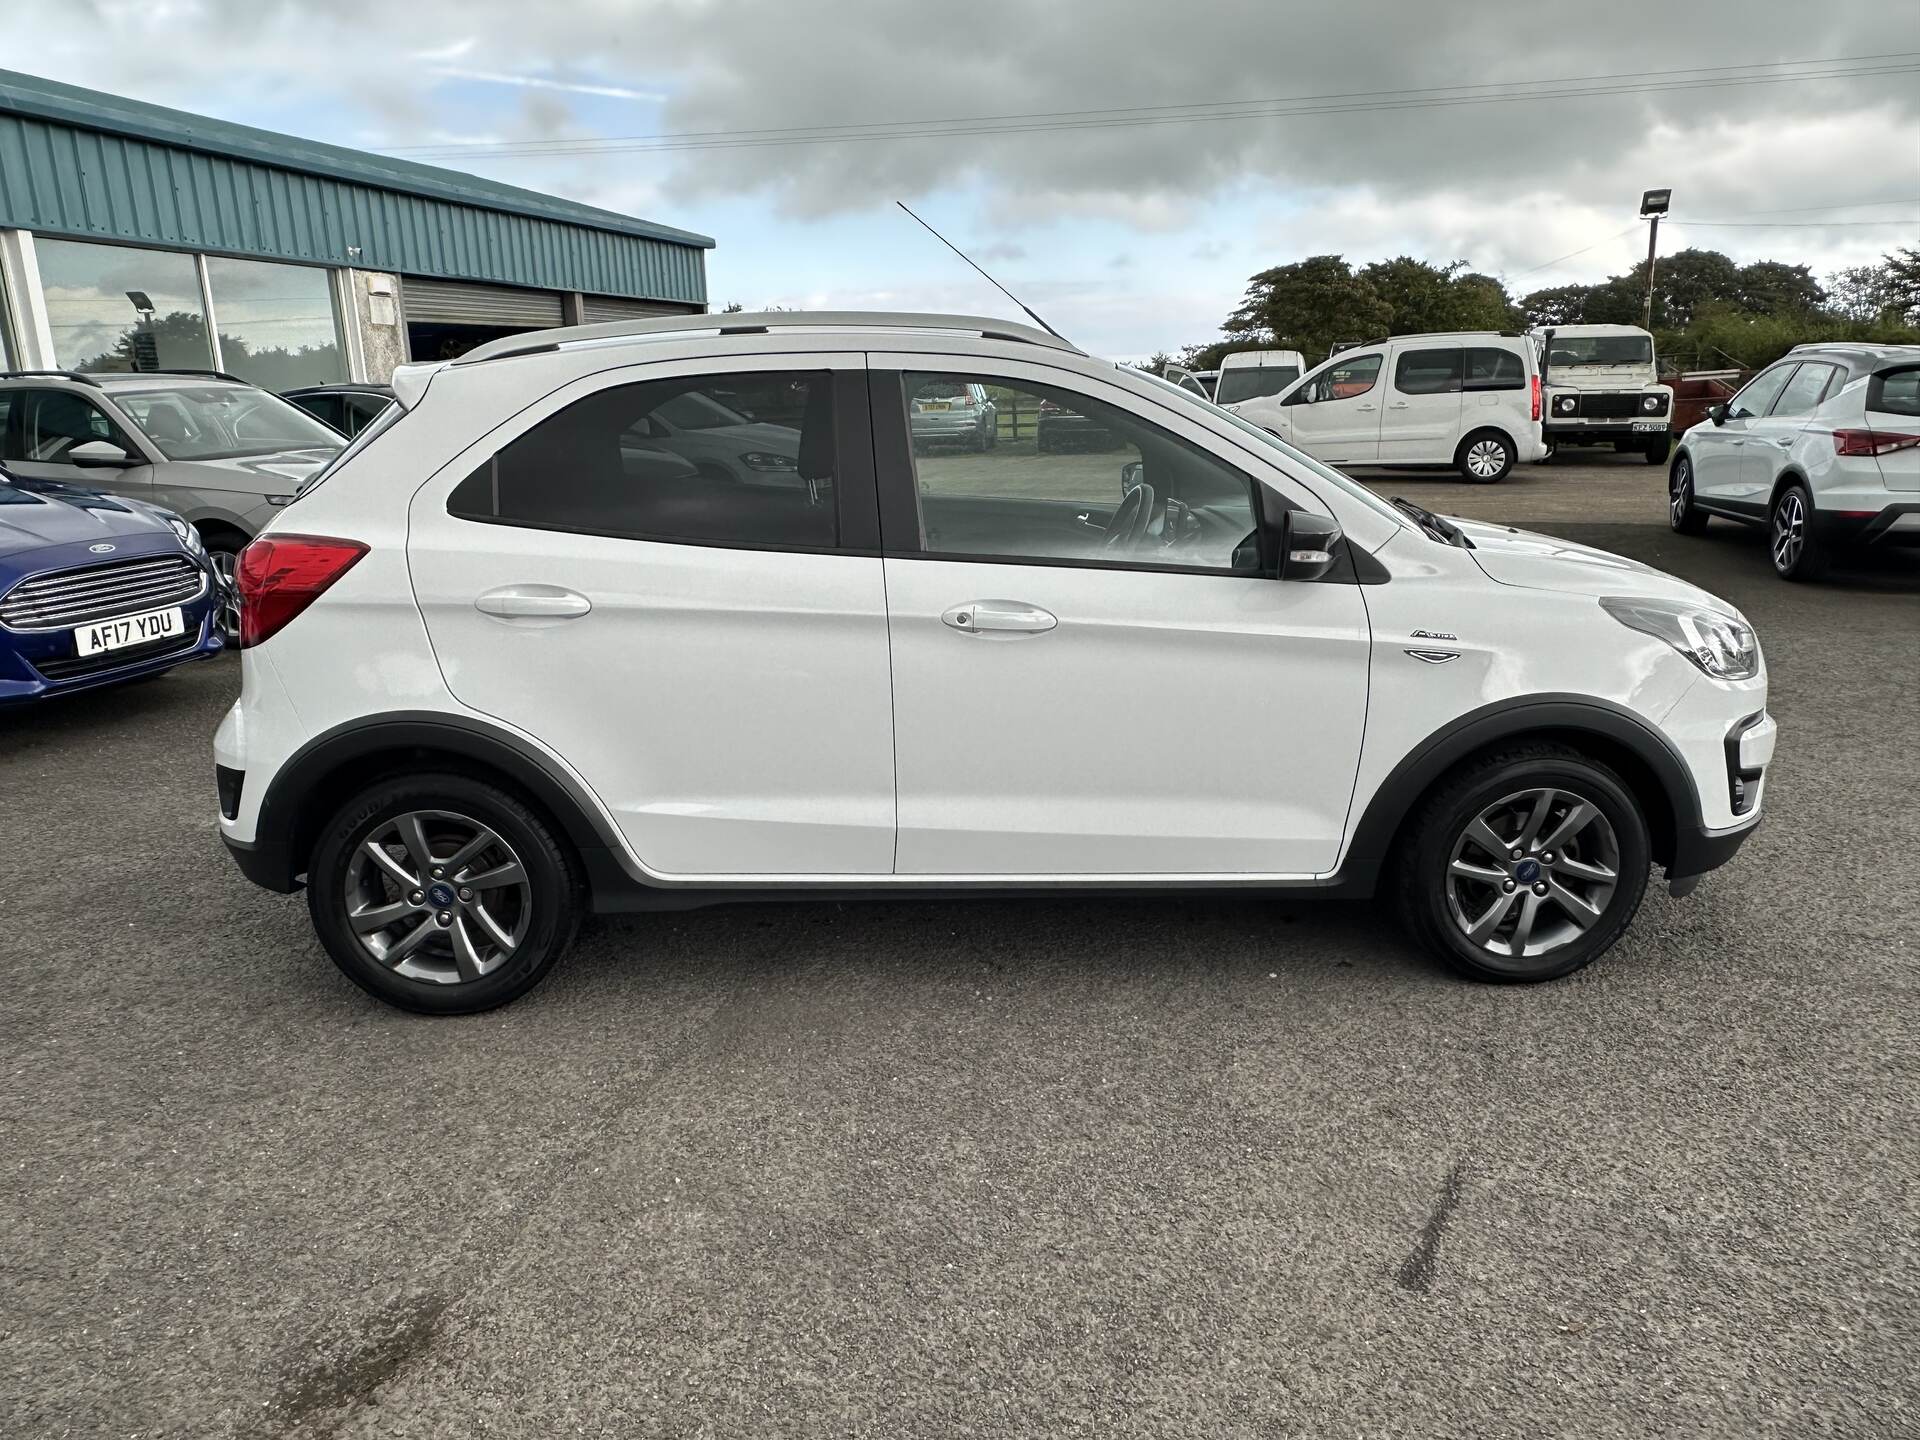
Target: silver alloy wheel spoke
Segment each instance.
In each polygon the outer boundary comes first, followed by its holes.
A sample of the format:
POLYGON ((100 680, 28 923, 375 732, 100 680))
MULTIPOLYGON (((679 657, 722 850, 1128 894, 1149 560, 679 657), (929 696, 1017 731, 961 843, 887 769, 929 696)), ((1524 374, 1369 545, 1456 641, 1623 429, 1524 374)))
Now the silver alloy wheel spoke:
POLYGON ((1504 795, 1465 823, 1448 857, 1444 880, 1448 912, 1467 941, 1505 966, 1549 956, 1592 930, 1606 913, 1618 886, 1621 858, 1618 837, 1600 804, 1564 787, 1538 786, 1504 795))
POLYGON ((446 810, 407 811, 375 824, 348 858, 344 902, 344 923, 373 962, 409 980, 438 984, 472 983, 498 971, 527 939, 533 917, 533 883, 517 852, 497 831, 470 817, 446 810))

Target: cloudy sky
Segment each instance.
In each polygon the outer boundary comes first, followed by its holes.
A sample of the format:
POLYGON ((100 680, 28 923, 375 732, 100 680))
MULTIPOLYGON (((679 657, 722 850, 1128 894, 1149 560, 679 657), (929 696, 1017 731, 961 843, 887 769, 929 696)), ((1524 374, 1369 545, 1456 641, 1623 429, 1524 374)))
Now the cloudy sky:
POLYGON ((9 0, 0 11, 0 65, 340 144, 394 151, 716 236, 709 290, 718 303, 1010 311, 1007 303, 891 206, 912 203, 1072 339, 1124 358, 1212 338, 1255 269, 1329 251, 1362 261, 1404 253, 1503 275, 1515 292, 1621 272, 1645 250, 1636 204, 1644 187, 1673 186, 1676 202, 1661 243, 1809 263, 1822 274, 1920 241, 1920 3, 1882 0, 1584 0, 1370 0, 1331 6, 1287 0, 971 0, 963 5, 858 0, 167 0, 9 0))

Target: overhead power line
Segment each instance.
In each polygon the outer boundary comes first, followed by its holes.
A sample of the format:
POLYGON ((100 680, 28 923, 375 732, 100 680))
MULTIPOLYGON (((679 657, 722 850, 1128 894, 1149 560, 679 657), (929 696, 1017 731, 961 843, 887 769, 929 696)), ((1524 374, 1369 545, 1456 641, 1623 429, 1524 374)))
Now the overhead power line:
POLYGON ((1238 120, 1433 109, 1810 82, 1920 73, 1920 52, 1890 52, 1886 54, 1570 77, 1549 80, 1323 94, 1286 98, 1097 110, 1044 112, 730 131, 670 132, 621 137, 395 147, 385 152, 428 159, 494 155, 501 158, 728 149, 1139 127, 1238 120))
POLYGON ((1695 220, 1669 219, 1668 223, 1674 227, 1719 228, 1830 228, 1904 226, 1920 228, 1920 217, 1899 219, 1860 221, 1853 220, 1780 222, 1695 220))
POLYGON ((1636 222, 1615 234, 1577 250, 1548 261, 1510 274, 1502 277, 1511 280, 1516 280, 1525 276, 1547 269, 1616 241, 1640 229, 1640 224, 1636 222))

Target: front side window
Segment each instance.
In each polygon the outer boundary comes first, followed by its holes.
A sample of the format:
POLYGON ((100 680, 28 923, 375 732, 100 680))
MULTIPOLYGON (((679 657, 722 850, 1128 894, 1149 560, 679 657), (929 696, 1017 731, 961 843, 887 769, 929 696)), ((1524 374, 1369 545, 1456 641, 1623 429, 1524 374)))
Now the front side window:
POLYGON ((1342 355, 1312 377, 1298 390, 1289 396, 1289 401, 1309 404, 1358 398, 1372 390, 1377 382, 1383 361, 1382 354, 1370 352, 1364 354, 1342 355))
POLYGON ((1221 460, 1106 401, 1040 384, 952 374, 907 373, 903 399, 910 418, 929 398, 952 397, 960 388, 980 395, 995 410, 996 442, 986 450, 928 444, 916 433, 912 447, 922 551, 979 558, 1006 557, 1086 563, 1115 562, 1223 570, 1255 567, 1253 480, 1221 460))
POLYGON ((61 368, 92 373, 212 368, 213 363, 197 270, 192 255, 55 239, 38 239, 35 247, 56 359, 61 368))
POLYGON ((759 372, 666 379, 609 387, 578 400, 540 422, 487 460, 455 488, 447 504, 451 514, 473 520, 637 539, 829 549, 838 543, 835 481, 837 458, 831 372, 759 372))
POLYGON ((101 410, 75 393, 53 390, 13 392, 13 403, 21 409, 18 417, 9 416, 5 431, 4 459, 35 463, 70 464, 67 453, 78 445, 100 440, 116 445, 138 459, 139 451, 101 410))
POLYGON ((1224 405, 1277 395, 1296 380, 1300 373, 1298 367, 1289 365, 1224 367, 1218 379, 1216 403, 1224 405))
POLYGON ((114 400, 168 460, 182 461, 232 458, 289 451, 338 451, 345 443, 342 435, 295 405, 265 391, 236 385, 196 385, 144 391, 113 391, 114 400))
POLYGON ((1819 402, 1835 372, 1835 367, 1826 364, 1803 363, 1783 388, 1769 413, 1774 416, 1789 417, 1809 414, 1819 402))
POLYGON ((1394 388, 1402 394, 1415 395, 1456 393, 1461 389, 1462 351, 1458 348, 1408 349, 1397 358, 1394 376, 1394 388))
POLYGON ((1470 347, 1465 351, 1464 372, 1464 389, 1471 391, 1523 390, 1529 387, 1521 356, 1509 350, 1486 347, 1470 347))
POLYGON ((334 310, 333 290, 328 271, 316 267, 209 256, 206 262, 207 281, 217 325, 222 369, 252 383, 274 391, 344 379, 347 373, 334 310))
POLYGON ((1760 374, 1741 391, 1728 406, 1727 417, 1731 419, 1765 415, 1782 391, 1795 367, 1793 363, 1776 366, 1760 374))

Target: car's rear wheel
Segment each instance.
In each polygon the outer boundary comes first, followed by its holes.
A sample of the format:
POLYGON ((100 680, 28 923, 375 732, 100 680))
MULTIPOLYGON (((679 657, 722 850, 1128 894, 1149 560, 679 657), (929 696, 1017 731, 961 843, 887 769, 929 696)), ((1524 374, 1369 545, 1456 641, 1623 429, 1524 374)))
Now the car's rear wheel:
POLYGON ((1825 574, 1829 563, 1829 553, 1813 532, 1814 507, 1811 495, 1804 485, 1797 483, 1784 488, 1774 501, 1769 518, 1769 545, 1773 566, 1781 578, 1793 581, 1816 581, 1825 574))
POLYGON ((239 639, 239 599, 235 579, 238 556, 248 543, 244 538, 222 531, 202 534, 209 561, 216 576, 221 593, 214 610, 214 624, 229 646, 237 646, 239 639))
POLYGON ((1470 977, 1497 982, 1535 982, 1563 977, 1587 965, 1614 944, 1640 908, 1652 855, 1647 822, 1632 792, 1610 768, 1564 745, 1542 743, 1514 746, 1468 765, 1441 786, 1412 817, 1397 859, 1396 899, 1409 931, 1430 951, 1470 977))
POLYGON ((1643 454, 1646 462, 1650 465, 1664 465, 1667 461, 1671 448, 1670 435, 1662 434, 1655 438, 1644 441, 1643 454))
POLYGON ((1496 431, 1478 431, 1464 439, 1456 452, 1455 465, 1466 480, 1477 483, 1494 483, 1504 479, 1513 467, 1515 455, 1513 446, 1506 436, 1496 431))
POLYGON ((1683 453, 1674 460, 1669 479, 1670 525, 1675 532, 1688 535, 1699 535, 1705 531, 1710 517, 1695 504, 1693 473, 1690 457, 1683 453))
POLYGON ((322 831, 308 870, 309 908, 320 939, 337 966, 361 989, 399 1008, 434 1014, 474 1013, 504 1005, 534 987, 570 944, 584 904, 573 859, 543 818, 513 794, 466 775, 429 774, 379 781, 348 801, 322 831))

